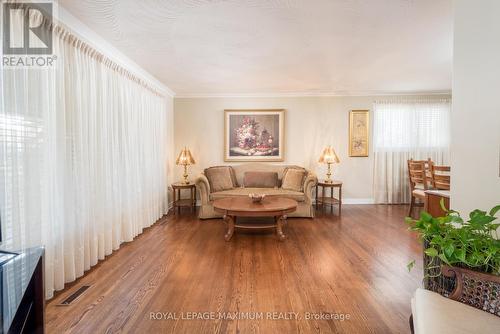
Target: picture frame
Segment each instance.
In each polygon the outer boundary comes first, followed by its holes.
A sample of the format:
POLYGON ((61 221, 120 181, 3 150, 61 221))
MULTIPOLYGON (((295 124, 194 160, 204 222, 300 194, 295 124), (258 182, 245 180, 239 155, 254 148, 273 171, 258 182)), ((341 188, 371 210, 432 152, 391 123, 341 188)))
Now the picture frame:
POLYGON ((369 157, 369 134, 370 130, 369 115, 369 110, 351 110, 349 116, 349 149, 348 149, 350 157, 369 157))
POLYGON ((285 119, 285 109, 226 109, 224 112, 224 161, 264 161, 273 162, 284 161, 285 119))

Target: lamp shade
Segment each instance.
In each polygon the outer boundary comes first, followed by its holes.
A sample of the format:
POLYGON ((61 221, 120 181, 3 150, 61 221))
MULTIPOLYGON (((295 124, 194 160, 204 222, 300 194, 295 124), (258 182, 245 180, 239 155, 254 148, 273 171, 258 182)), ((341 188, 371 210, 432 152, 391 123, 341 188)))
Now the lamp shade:
POLYGON ((195 164, 195 161, 189 149, 185 148, 180 152, 180 153, 176 160, 176 165, 190 165, 195 164))
POLYGON ((330 146, 327 146, 323 151, 320 157, 318 162, 323 163, 339 163, 340 161, 334 149, 330 146))

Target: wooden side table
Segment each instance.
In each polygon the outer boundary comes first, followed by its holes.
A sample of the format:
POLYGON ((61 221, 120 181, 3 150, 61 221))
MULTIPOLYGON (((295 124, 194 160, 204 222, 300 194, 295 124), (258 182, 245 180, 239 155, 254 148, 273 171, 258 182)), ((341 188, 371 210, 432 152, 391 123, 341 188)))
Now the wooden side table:
POLYGON ((196 187, 194 183, 186 184, 181 182, 177 182, 172 184, 171 186, 173 190, 173 209, 175 213, 177 207, 180 214, 181 207, 191 207, 193 212, 195 212, 196 206, 196 187), (190 197, 183 199, 181 196, 181 190, 185 189, 190 189, 190 197))
POLYGON ((334 181, 329 183, 322 181, 318 181, 316 188, 316 209, 320 204, 323 209, 326 205, 330 205, 333 214, 333 206, 338 205, 339 211, 339 216, 341 215, 342 195, 342 181, 334 181), (330 196, 325 196, 325 188, 330 188, 330 196), (334 197, 334 188, 338 188, 338 198, 334 197), (321 186, 322 190, 321 196, 319 196, 319 190, 321 186))

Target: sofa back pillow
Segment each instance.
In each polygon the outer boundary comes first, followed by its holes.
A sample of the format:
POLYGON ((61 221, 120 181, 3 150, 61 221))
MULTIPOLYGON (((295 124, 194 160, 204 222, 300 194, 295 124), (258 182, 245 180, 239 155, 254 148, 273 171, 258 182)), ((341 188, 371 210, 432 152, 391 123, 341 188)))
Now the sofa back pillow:
POLYGON ((278 187, 278 174, 279 173, 275 172, 253 171, 249 171, 244 173, 243 186, 247 188, 273 188, 278 187))
POLYGON ((306 176, 306 170, 301 168, 286 168, 283 173, 282 183, 281 187, 285 190, 289 190, 293 191, 302 192, 303 190, 303 183, 306 176))
POLYGON ((208 180, 210 185, 210 192, 217 192, 225 190, 229 190, 234 189, 237 185, 235 176, 232 167, 228 166, 218 166, 214 167, 211 167, 204 170, 204 173, 208 180))

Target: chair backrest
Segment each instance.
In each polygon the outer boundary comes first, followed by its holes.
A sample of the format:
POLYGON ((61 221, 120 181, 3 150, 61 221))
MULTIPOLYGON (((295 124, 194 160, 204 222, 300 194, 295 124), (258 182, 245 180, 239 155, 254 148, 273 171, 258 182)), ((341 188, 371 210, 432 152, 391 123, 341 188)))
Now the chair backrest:
POLYGON ((450 166, 440 166, 432 164, 431 165, 431 182, 432 186, 434 189, 445 190, 450 190, 450 170, 451 170, 450 166))
POLYGON ((411 159, 407 161, 408 165, 408 170, 411 190, 414 190, 418 185, 422 185, 422 188, 425 190, 429 189, 428 179, 430 178, 429 171, 430 168, 433 164, 430 158, 426 160, 415 160, 411 159))

